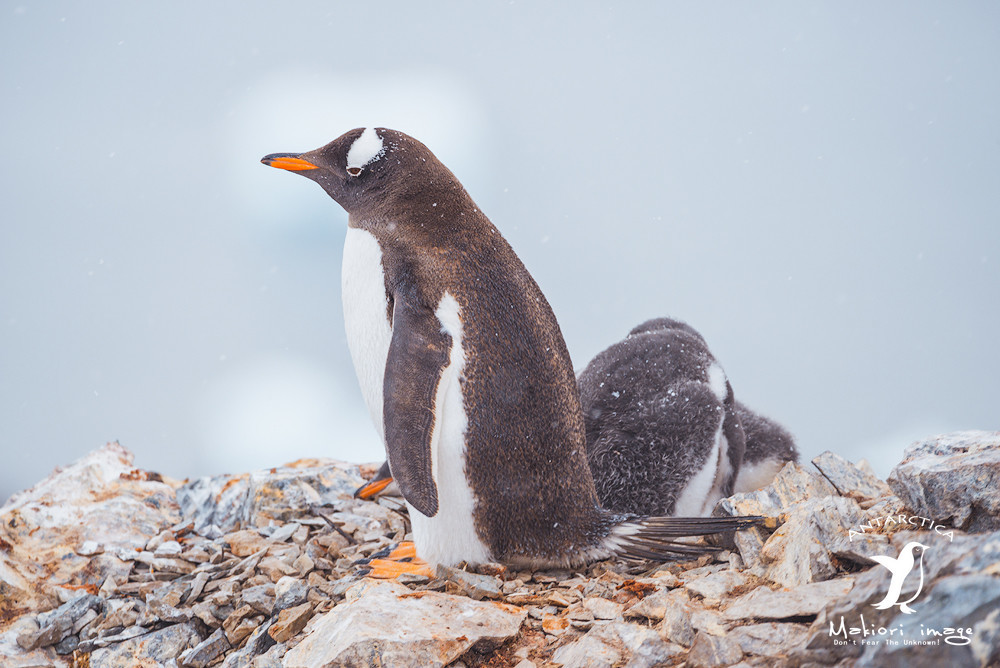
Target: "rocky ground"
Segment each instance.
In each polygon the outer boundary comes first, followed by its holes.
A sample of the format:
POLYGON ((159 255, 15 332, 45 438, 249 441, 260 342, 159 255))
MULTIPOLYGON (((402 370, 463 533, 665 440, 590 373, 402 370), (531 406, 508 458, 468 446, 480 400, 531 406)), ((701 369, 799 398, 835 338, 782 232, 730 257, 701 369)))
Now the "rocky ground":
POLYGON ((754 529, 735 535, 725 551, 690 562, 662 564, 605 561, 584 569, 529 572, 489 565, 470 571, 442 567, 435 578, 408 575, 395 582, 367 579, 363 561, 406 538, 409 519, 397 500, 356 501, 351 493, 373 469, 327 460, 301 461, 271 470, 177 482, 134 467, 131 453, 111 443, 9 500, 0 510, 0 666, 65 666, 317 667, 326 666, 584 667, 613 666, 1000 666, 1000 433, 961 432, 916 443, 886 481, 830 452, 803 466, 788 464, 768 488, 720 501, 716 514, 762 514, 778 519, 776 530, 754 529), (892 572, 876 560, 912 552, 921 554, 891 605, 892 572))

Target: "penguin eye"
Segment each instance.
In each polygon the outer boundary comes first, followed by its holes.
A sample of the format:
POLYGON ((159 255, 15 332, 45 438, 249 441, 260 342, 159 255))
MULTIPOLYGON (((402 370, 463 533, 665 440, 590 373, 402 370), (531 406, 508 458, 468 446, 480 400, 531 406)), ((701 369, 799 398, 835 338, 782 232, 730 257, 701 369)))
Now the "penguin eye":
POLYGON ((353 177, 359 176, 363 169, 362 167, 348 167, 346 171, 353 177))

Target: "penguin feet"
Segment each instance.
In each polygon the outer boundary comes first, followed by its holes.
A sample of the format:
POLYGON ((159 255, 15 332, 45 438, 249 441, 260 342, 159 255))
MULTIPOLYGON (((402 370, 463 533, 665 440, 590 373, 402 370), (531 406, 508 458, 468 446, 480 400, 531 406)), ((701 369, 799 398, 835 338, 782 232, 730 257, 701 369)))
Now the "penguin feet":
POLYGON ((358 488, 354 493, 354 497, 365 500, 372 500, 388 487, 395 481, 390 476, 389 478, 375 479, 358 488))
POLYGON ((372 556, 357 563, 368 567, 367 577, 378 579, 393 579, 405 574, 423 576, 432 578, 436 575, 427 562, 417 557, 414 542, 404 541, 394 547, 390 546, 373 554, 372 556))
POLYGON ((355 498, 366 500, 373 500, 380 495, 393 496, 401 496, 392 476, 388 464, 388 460, 382 464, 380 468, 373 478, 365 484, 358 488, 354 493, 355 498))

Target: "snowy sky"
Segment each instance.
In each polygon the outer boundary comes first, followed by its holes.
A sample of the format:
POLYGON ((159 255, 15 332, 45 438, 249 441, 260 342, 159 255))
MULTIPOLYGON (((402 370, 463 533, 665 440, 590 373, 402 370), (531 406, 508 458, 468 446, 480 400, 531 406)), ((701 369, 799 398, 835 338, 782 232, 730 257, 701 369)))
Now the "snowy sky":
POLYGON ((457 175, 521 256, 552 303, 578 368, 642 320, 669 314, 701 330, 743 402, 785 423, 808 458, 828 448, 855 460, 865 456, 884 475, 911 440, 946 430, 1000 427, 1000 5, 991 2, 553 3, 424 3, 228 2, 194 5, 46 0, 0 7, 0 126, 6 158, 0 165, 3 212, 0 241, 0 499, 111 439, 135 451, 138 465, 176 477, 249 470, 311 455, 367 462, 382 457, 351 367, 341 320, 340 273, 345 215, 315 184, 258 164, 265 153, 312 150, 355 126, 393 126, 424 140, 457 175))

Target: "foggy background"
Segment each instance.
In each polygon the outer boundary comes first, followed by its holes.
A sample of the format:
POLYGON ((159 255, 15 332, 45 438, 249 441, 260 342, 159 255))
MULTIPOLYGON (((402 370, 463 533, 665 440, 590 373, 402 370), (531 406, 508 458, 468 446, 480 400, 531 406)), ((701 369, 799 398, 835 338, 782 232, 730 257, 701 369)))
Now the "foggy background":
POLYGON ((351 369, 341 316, 340 269, 346 215, 314 183, 258 164, 265 153, 314 149, 355 126, 390 126, 420 138, 453 170, 523 259, 556 311, 577 369, 644 319, 669 314, 701 330, 743 402, 783 422, 796 436, 805 461, 828 448, 855 460, 866 456, 884 476, 912 440, 952 429, 1000 429, 1000 224, 1000 5, 991 2, 559 3, 435 3, 225 2, 206 4, 5 2, 0 11, 0 137, 0 500, 112 439, 135 451, 137 466, 177 477, 252 470, 312 455, 364 462, 384 458, 351 369))

